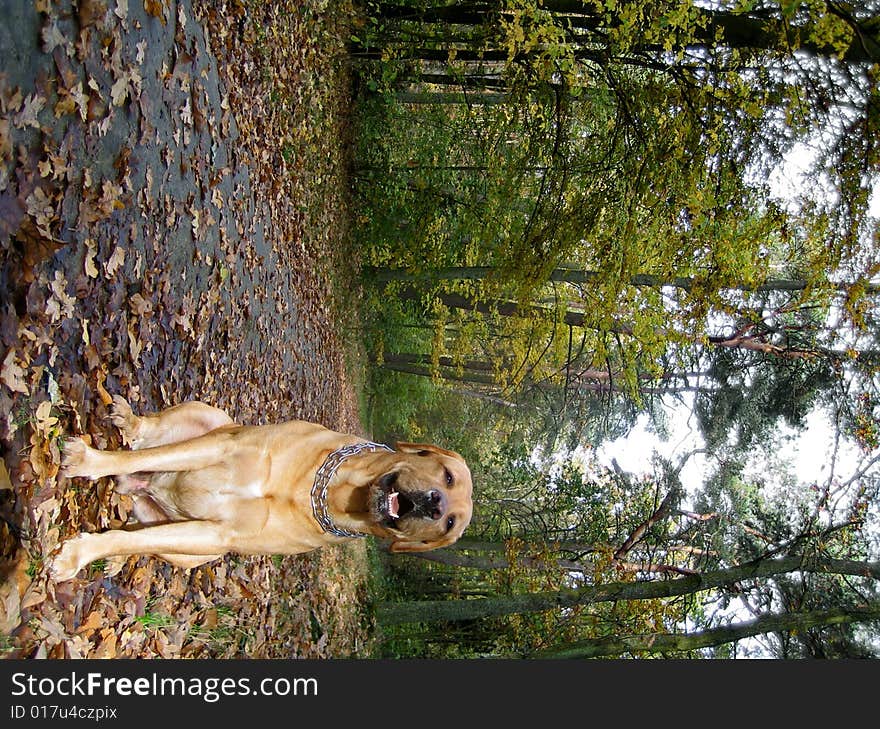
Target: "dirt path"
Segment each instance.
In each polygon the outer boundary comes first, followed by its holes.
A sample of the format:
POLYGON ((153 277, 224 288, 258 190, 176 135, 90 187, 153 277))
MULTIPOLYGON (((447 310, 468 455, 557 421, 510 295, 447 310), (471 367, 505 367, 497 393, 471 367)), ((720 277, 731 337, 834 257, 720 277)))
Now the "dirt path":
POLYGON ((109 395, 122 392, 142 411, 196 397, 222 407, 242 422, 257 423, 298 416, 351 432, 360 430, 341 332, 350 325, 332 294, 353 279, 353 263, 345 248, 343 144, 346 89, 338 8, 323 3, 271 3, 129 0, 17 0, 3 5, 0 30, 0 244, 2 248, 0 332, 3 541, 6 570, 0 601, 5 653, 17 656, 325 656, 359 654, 370 637, 360 601, 364 584, 345 575, 363 573, 363 545, 297 558, 228 558, 186 573, 145 557, 100 566, 61 586, 47 581, 44 560, 59 540, 77 532, 118 526, 126 521, 130 504, 104 478, 93 487, 58 477, 60 439, 82 433, 99 446, 119 446, 119 436, 106 419, 109 395))

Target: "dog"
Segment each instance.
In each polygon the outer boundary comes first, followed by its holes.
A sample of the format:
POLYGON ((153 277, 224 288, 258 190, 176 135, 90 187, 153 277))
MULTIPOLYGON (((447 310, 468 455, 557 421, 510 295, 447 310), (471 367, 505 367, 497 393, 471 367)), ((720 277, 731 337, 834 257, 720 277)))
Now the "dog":
POLYGON ((196 400, 138 417, 124 398, 116 395, 111 406, 111 418, 132 450, 97 450, 78 437, 65 442, 60 473, 68 478, 116 476, 117 491, 131 495, 136 526, 96 533, 83 533, 62 543, 49 569, 56 582, 74 578, 89 563, 102 558, 131 555, 156 555, 177 566, 191 569, 233 551, 242 554, 298 554, 364 535, 391 540, 391 552, 427 551, 455 543, 470 522, 473 513, 471 472, 460 454, 430 444, 398 443, 396 449, 300 420, 273 425, 249 426, 237 424, 224 411, 196 400))

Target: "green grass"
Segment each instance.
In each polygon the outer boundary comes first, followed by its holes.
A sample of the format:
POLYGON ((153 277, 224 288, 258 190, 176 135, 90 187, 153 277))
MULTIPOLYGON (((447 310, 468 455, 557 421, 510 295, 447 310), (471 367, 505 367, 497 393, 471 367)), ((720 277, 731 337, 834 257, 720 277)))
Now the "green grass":
POLYGON ((42 572, 44 563, 44 557, 41 555, 33 557, 33 556, 29 559, 28 566, 26 569, 26 575, 32 579, 36 577, 36 575, 42 572))
POLYGON ((136 622, 148 629, 157 629, 170 627, 176 624, 176 621, 170 616, 150 611, 147 611, 142 615, 134 617, 136 622))
POLYGON ((106 559, 101 558, 94 561, 90 564, 89 568, 89 572, 90 576, 99 576, 103 574, 107 564, 106 559))

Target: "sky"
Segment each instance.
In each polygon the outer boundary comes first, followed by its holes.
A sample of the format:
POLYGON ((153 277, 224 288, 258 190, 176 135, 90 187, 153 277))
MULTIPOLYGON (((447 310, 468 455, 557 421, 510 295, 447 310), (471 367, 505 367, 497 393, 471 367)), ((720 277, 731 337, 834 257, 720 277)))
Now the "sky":
MULTIPOLYGON (((664 405, 668 418, 669 437, 662 438, 651 430, 649 415, 640 415, 635 427, 626 435, 602 445, 594 451, 601 464, 610 467, 614 459, 623 470, 637 474, 653 472, 651 461, 655 452, 675 464, 693 451, 704 448, 704 443, 696 423, 691 416, 693 410, 692 400, 664 405)), ((802 431, 781 427, 782 434, 791 437, 785 442, 785 449, 779 452, 780 458, 790 462, 792 472, 805 484, 825 482, 829 476, 832 451, 834 444, 834 430, 825 413, 816 409, 807 419, 808 426, 802 431)), ((698 453, 688 459, 680 474, 687 493, 693 493, 702 483, 707 472, 712 470, 711 455, 698 453)), ((843 447, 844 461, 851 464, 849 469, 838 469, 839 473, 846 475, 854 470, 855 462, 859 455, 854 448, 843 447)), ((752 466, 757 470, 764 464, 760 461, 752 466)))

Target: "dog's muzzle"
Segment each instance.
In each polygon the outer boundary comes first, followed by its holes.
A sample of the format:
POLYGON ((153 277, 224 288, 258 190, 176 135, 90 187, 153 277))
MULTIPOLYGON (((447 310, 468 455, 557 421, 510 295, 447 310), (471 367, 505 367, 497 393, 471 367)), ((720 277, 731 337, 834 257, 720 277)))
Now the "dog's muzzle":
POLYGON ((441 519, 446 512, 446 497, 442 492, 436 489, 432 489, 426 492, 406 490, 398 486, 398 473, 392 472, 381 477, 378 482, 377 505, 379 514, 386 518, 389 524, 394 526, 404 519, 425 518, 436 520, 441 519))

